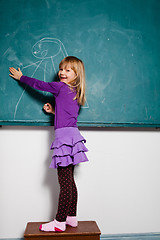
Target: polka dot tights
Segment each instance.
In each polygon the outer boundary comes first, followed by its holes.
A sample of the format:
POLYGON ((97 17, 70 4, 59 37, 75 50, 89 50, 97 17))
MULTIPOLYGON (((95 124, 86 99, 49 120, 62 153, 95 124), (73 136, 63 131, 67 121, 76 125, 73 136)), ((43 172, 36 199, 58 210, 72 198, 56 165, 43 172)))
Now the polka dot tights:
POLYGON ((62 222, 66 221, 67 216, 76 216, 77 204, 77 190, 76 185, 74 179, 74 166, 72 165, 70 165, 66 167, 58 167, 57 172, 58 170, 58 179, 60 186, 59 202, 58 206, 58 210, 56 216, 56 220, 60 222, 62 222))

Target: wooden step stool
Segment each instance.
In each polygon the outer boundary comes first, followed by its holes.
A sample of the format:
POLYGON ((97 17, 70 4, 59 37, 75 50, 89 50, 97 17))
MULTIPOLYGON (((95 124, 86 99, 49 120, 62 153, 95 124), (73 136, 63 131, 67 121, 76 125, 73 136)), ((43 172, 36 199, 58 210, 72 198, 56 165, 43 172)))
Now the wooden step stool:
POLYGON ((72 228, 74 227, 67 226, 65 232, 44 232, 39 230, 39 226, 44 223, 41 222, 29 222, 27 225, 24 235, 24 239, 27 240, 100 240, 100 235, 101 233, 95 221, 79 221, 78 223, 78 227, 72 228))

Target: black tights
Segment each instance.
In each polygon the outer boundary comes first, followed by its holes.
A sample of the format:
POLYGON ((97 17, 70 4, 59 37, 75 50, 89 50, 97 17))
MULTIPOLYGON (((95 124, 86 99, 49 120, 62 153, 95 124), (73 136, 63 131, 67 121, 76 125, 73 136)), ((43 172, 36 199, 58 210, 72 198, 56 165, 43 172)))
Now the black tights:
POLYGON ((74 179, 74 166, 72 165, 70 165, 66 167, 58 167, 57 171, 58 173, 58 179, 60 186, 59 202, 58 206, 58 210, 56 216, 56 220, 61 222, 66 221, 66 217, 69 216, 76 216, 77 204, 77 188, 74 179))

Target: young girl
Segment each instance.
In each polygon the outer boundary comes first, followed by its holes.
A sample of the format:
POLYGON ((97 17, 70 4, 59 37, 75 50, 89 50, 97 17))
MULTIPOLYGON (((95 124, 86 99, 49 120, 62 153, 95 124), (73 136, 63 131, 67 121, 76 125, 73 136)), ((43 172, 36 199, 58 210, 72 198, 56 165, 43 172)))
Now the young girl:
MULTIPOLYGON (((23 75, 20 69, 10 68, 11 77, 36 89, 52 93, 55 98, 55 120, 54 124, 55 132, 55 139, 50 148, 54 150, 50 168, 57 168, 58 178, 60 189, 58 209, 55 220, 40 226, 40 231, 66 231, 66 224, 75 227, 78 225, 76 214, 77 208, 77 190, 74 178, 74 166, 79 163, 89 161, 84 153, 88 151, 84 144, 85 140, 80 133, 77 126, 77 121, 80 105, 84 105, 85 101, 85 72, 83 63, 80 59, 70 56, 65 58, 60 62, 58 75, 61 82, 44 82, 23 75)), ((48 103, 44 105, 44 109, 46 112, 53 113, 52 106, 48 103)))

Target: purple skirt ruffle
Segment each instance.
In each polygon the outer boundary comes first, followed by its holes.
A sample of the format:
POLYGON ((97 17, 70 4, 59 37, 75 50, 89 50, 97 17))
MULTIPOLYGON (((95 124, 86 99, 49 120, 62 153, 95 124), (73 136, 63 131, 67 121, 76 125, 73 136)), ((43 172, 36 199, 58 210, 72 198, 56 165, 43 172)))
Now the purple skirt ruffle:
POLYGON ((55 139, 52 144, 50 149, 53 149, 53 152, 52 161, 50 165, 50 168, 56 168, 59 166, 63 167, 67 166, 71 164, 75 165, 81 162, 89 161, 88 160, 85 153, 86 152, 88 151, 84 144, 86 141, 80 133, 77 127, 65 127, 63 128, 59 128, 55 130, 55 139))

